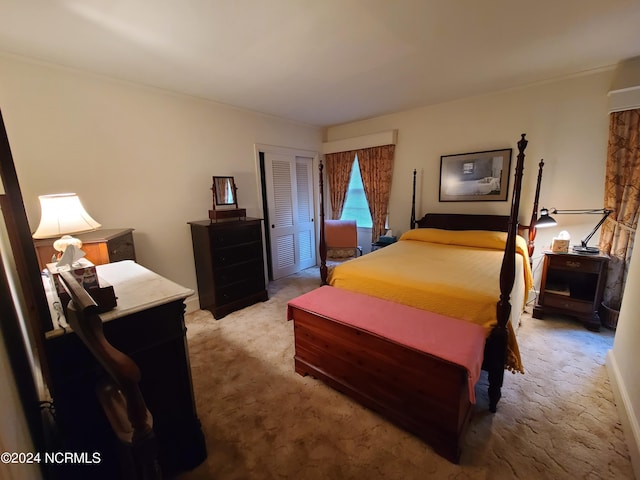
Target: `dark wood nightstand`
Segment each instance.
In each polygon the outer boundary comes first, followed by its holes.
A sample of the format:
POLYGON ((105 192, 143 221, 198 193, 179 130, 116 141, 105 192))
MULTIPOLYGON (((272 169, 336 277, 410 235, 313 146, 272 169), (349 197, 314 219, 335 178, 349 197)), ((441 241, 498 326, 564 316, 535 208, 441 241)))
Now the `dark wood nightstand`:
POLYGON ((539 297, 531 315, 535 318, 542 319, 545 313, 558 313, 577 317, 590 330, 599 331, 601 321, 598 312, 605 284, 607 268, 609 257, 605 255, 593 255, 585 254, 545 252, 539 297))
POLYGON ((383 248, 387 246, 397 242, 397 237, 393 236, 395 237, 384 237, 386 241, 381 240, 383 237, 377 241, 373 242, 371 245, 371 250, 372 252, 378 249, 383 248))

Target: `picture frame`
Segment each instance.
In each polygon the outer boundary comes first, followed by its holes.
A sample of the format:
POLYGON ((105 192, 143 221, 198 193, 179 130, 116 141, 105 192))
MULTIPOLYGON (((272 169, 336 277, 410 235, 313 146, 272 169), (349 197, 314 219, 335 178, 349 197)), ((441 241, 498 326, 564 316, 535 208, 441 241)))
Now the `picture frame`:
POLYGON ((439 202, 451 202, 506 201, 508 196, 512 148, 498 150, 491 150, 469 153, 446 155, 441 156, 440 169, 439 202))

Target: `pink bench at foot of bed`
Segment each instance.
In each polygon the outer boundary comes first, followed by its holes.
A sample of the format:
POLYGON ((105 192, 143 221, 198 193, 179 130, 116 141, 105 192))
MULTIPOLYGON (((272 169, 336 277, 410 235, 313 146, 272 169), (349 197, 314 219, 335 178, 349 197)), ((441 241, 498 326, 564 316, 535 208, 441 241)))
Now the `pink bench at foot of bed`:
POLYGON ((481 326, 365 295, 328 286, 324 286, 291 300, 288 305, 288 319, 294 319, 295 349, 295 371, 301 375, 311 375, 384 416, 399 426, 413 433, 428 443, 445 458, 457 463, 461 453, 461 439, 468 423, 475 398, 474 385, 479 377, 482 364, 486 332, 481 326))

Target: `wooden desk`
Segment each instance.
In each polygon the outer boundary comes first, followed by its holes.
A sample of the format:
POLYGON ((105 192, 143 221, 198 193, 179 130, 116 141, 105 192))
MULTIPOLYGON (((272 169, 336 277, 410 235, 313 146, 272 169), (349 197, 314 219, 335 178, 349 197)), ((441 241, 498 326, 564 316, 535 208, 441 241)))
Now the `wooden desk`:
MULTIPOLYGON (((200 464, 207 456, 204 437, 195 407, 184 322, 184 300, 194 292, 154 273, 132 261, 123 261, 97 266, 98 276, 113 285, 118 303, 116 308, 100 315, 104 323, 104 334, 114 346, 132 357, 142 371, 141 389, 152 415, 159 446, 160 462, 165 478, 177 472, 188 470, 200 464)), ((82 342, 67 326, 63 316, 58 327, 46 334, 45 348, 51 375, 51 393, 54 400, 57 424, 61 437, 61 450, 77 452, 100 452, 103 460, 99 465, 60 465, 62 478, 112 479, 117 477, 118 462, 115 454, 113 434, 95 396, 94 386, 101 373, 101 368, 82 342)), ((51 302, 57 300, 46 280, 47 295, 51 302)), ((55 325, 57 314, 53 317, 55 325)))

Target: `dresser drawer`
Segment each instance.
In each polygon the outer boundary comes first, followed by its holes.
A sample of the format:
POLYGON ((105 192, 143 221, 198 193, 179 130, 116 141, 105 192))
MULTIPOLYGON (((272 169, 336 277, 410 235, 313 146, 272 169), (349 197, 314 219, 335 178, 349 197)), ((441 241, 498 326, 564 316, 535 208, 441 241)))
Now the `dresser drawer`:
POLYGON ((259 259, 247 262, 242 262, 228 267, 218 268, 214 273, 215 283, 220 287, 224 287, 231 284, 253 278, 264 278, 264 267, 263 262, 259 259))
POLYGON ((249 260, 258 259, 262 258, 262 243, 250 243, 248 244, 243 244, 232 247, 222 248, 218 248, 212 252, 212 262, 214 267, 221 267, 249 260))
POLYGON ((217 227, 215 223, 210 226, 211 230, 211 244, 213 248, 222 248, 236 245, 240 243, 255 242, 261 242, 262 236, 260 225, 253 224, 249 224, 245 226, 236 226, 235 228, 221 227, 217 227))
POLYGON ((560 295, 556 295, 547 293, 544 297, 543 305, 548 307, 557 308, 573 312, 579 314, 593 314, 593 302, 589 301, 584 301, 566 296, 560 295))
POLYGON ((249 278, 227 286, 221 287, 217 287, 215 292, 216 302, 218 306, 241 299, 258 292, 262 291, 265 287, 263 278, 249 278))
POLYGON ((559 269, 572 271, 576 271, 584 273, 599 273, 602 266, 602 262, 587 257, 583 257, 576 255, 569 256, 554 256, 550 257, 550 269, 559 269))

